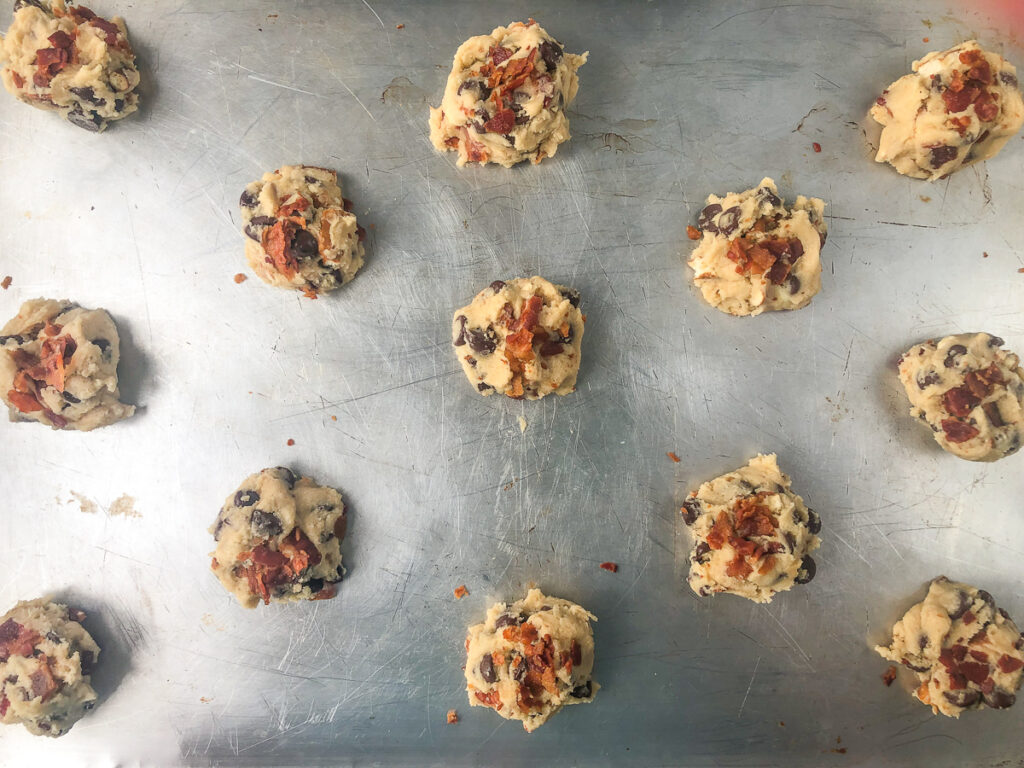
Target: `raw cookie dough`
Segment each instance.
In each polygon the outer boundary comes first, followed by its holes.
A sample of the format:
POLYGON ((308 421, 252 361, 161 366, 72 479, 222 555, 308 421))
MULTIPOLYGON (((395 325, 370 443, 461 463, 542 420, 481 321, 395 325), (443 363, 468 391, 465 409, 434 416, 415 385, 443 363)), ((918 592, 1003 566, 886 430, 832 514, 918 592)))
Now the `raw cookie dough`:
POLYGON ((30 601, 22 601, 0 618, 0 722, 7 724, 22 723, 32 734, 58 737, 65 733, 94 706, 97 696, 91 685, 90 674, 101 650, 80 623, 86 618, 84 612, 41 598, 30 601))
POLYGON ((995 461, 1018 451, 1024 439, 1024 374, 1017 355, 1000 348, 1004 340, 986 333, 971 333, 946 337, 937 342, 930 340, 914 346, 900 357, 898 372, 911 404, 910 414, 931 427, 935 439, 943 449, 961 458, 974 461, 995 461))
POLYGON ((83 5, 66 7, 63 0, 15 0, 14 19, 0 45, 0 60, 4 65, 0 75, 7 90, 20 100, 37 108, 58 111, 67 120, 78 127, 94 132, 102 131, 110 121, 118 120, 137 110, 139 75, 123 19, 116 17, 109 21, 97 15, 83 5))
POLYGON ((319 486, 308 477, 297 477, 290 469, 279 467, 266 469, 247 478, 226 501, 210 531, 217 542, 211 566, 221 583, 245 608, 254 608, 259 602, 327 599, 333 597, 344 572, 340 547, 347 528, 345 505, 339 492, 332 488, 319 486))
POLYGON ((694 271, 694 281, 708 303, 722 311, 736 316, 757 315, 767 310, 790 310, 805 307, 820 289, 820 250, 826 241, 827 227, 823 219, 824 201, 799 195, 791 209, 785 206, 772 179, 764 178, 756 188, 740 193, 729 193, 723 199, 711 194, 699 217, 698 226, 703 233, 701 241, 690 257, 689 265, 694 271))
POLYGON ((995 53, 983 51, 975 40, 970 40, 946 51, 930 53, 912 64, 913 73, 903 76, 884 91, 870 111, 871 117, 883 126, 876 161, 889 163, 903 175, 930 180, 942 178, 966 165, 995 156, 1024 123, 1024 106, 1014 66, 995 53))
POLYGON ((132 415, 136 407, 119 402, 117 368, 119 360, 119 337, 113 321, 104 309, 87 310, 64 300, 35 299, 24 302, 17 315, 0 330, 0 397, 7 404, 11 421, 37 421, 57 429, 86 431, 111 424, 132 415))
POLYGON ((265 282, 275 286, 300 290, 313 299, 320 292, 331 291, 350 281, 363 264, 365 232, 350 209, 352 204, 344 199, 334 171, 316 166, 285 166, 264 175, 261 180, 249 184, 241 194, 240 205, 246 242, 246 257, 254 272, 265 282))
POLYGON ((594 661, 594 643, 590 621, 597 618, 581 607, 564 599, 547 597, 539 589, 531 589, 524 599, 511 604, 497 603, 489 609, 485 622, 470 627, 466 639, 467 661, 465 668, 468 698, 471 706, 491 707, 502 717, 522 721, 525 730, 531 733, 565 705, 592 702, 599 687, 591 678, 594 661))
POLYGON ((439 151, 454 150, 458 152, 457 165, 461 167, 468 162, 495 163, 508 167, 527 159, 535 163, 556 153, 558 145, 571 137, 565 110, 574 99, 578 89, 577 69, 586 62, 588 54, 577 55, 564 53, 563 47, 532 19, 526 23, 516 22, 506 27, 498 27, 490 34, 470 38, 457 49, 440 108, 430 108, 430 139, 439 151))
POLYGON ((574 391, 581 358, 581 343, 584 330, 584 318, 579 309, 580 296, 575 290, 551 283, 543 278, 535 277, 494 282, 475 297, 469 305, 456 311, 453 320, 453 344, 467 377, 480 393, 487 396, 497 392, 513 398, 538 399, 553 392, 563 396, 574 391))
POLYGON ((694 539, 688 583, 700 597, 726 592, 767 604, 777 592, 788 590, 795 584, 807 584, 816 574, 816 566, 809 554, 820 546, 821 517, 805 506, 801 497, 790 490, 791 481, 778 467, 775 454, 757 456, 746 466, 705 483, 684 502, 681 512, 684 522, 691 527, 694 539))
POLYGON ((962 583, 953 582, 942 576, 932 581, 925 599, 912 607, 892 628, 893 639, 889 646, 876 646, 875 650, 886 659, 903 665, 914 671, 920 684, 913 696, 939 713, 958 718, 963 711, 985 707, 1003 709, 1013 705, 1024 674, 1024 638, 1005 610, 997 608, 991 594, 962 583))

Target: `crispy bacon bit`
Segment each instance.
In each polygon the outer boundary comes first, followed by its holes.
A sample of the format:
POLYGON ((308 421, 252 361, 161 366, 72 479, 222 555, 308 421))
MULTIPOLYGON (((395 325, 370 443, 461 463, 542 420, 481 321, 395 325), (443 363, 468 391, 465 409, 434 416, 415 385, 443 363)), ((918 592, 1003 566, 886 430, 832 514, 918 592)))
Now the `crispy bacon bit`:
POLYGON ((515 114, 513 110, 509 109, 501 109, 496 112, 495 115, 484 123, 484 130, 488 132, 503 134, 507 134, 515 127, 515 114))
MULTIPOLYGON (((405 25, 402 23, 396 25, 396 30, 404 29, 405 25)), ((451 710, 449 713, 450 716, 454 715, 454 710, 451 710)), ((450 719, 449 722, 453 722, 455 721, 450 719)))
POLYGON ((115 24, 101 17, 95 16, 88 22, 93 26, 104 32, 104 38, 107 45, 112 47, 117 45, 117 37, 120 31, 115 24))
POLYGON ((484 163, 488 160, 489 156, 483 144, 474 140, 469 135, 468 128, 464 127, 462 129, 464 137, 464 145, 467 155, 468 161, 475 162, 484 163))
POLYGON ((533 333, 524 328, 506 336, 505 340, 507 352, 519 360, 526 362, 534 360, 534 354, 532 349, 533 333))
POLYGON ((988 368, 981 370, 968 372, 965 376, 965 383, 967 387, 976 397, 981 398, 987 397, 992 391, 995 385, 1003 383, 1004 379, 997 365, 993 362, 988 368))
POLYGON ((813 151, 816 153, 820 153, 822 150, 821 144, 817 142, 813 142, 812 145, 813 151))
POLYGON ((80 6, 73 6, 68 8, 68 14, 78 23, 82 23, 96 18, 96 14, 87 7, 79 5, 80 6))
POLYGON ((273 226, 263 230, 262 237, 262 244, 264 249, 269 256, 269 261, 275 269, 287 278, 291 278, 298 272, 298 263, 291 251, 291 244, 295 234, 301 228, 295 222, 285 219, 278 219, 273 226))
POLYGON ((484 693, 479 691, 475 691, 474 694, 477 699, 486 706, 493 708, 496 711, 501 711, 503 705, 501 701, 499 691, 496 690, 489 693, 484 693))
POLYGON ((950 118, 950 122, 960 136, 964 136, 971 123, 970 117, 956 117, 950 118))
POLYGON ((310 539, 306 537, 300 528, 296 527, 280 544, 280 551, 291 560, 289 566, 292 572, 296 576, 308 567, 314 567, 322 561, 322 555, 310 539))
POLYGON ((43 638, 33 630, 11 619, 9 619, 0 626, 0 661, 5 661, 11 656, 21 656, 28 657, 32 655, 36 643, 43 638))
MULTIPOLYGON (((446 720, 447 724, 456 724, 459 720, 456 710, 452 709, 447 711, 446 720)), ((405 25, 398 25, 399 29, 405 25)))
POLYGON ((747 562, 745 557, 738 552, 735 557, 727 564, 726 569, 727 575, 734 578, 743 579, 747 578, 753 571, 753 567, 747 562))
POLYGON ((974 426, 955 419, 943 419, 941 422, 941 427, 950 443, 962 443, 974 438, 979 434, 979 430, 974 426))
POLYGON ((676 453, 669 451, 666 455, 675 463, 680 463, 681 460, 676 453))
POLYGON ((8 391, 7 398, 21 413, 30 413, 43 410, 44 408, 32 394, 19 392, 12 389, 8 391))
POLYGON ((986 662, 988 661, 988 654, 982 651, 973 649, 969 651, 969 655, 977 661, 986 662))
POLYGON ((0 718, 4 717, 9 707, 10 703, 6 696, 0 696, 0 718))
POLYGON ((538 322, 540 312, 543 307, 543 301, 542 297, 536 295, 529 298, 524 306, 520 316, 510 328, 510 330, 526 329, 533 332, 538 322))
POLYGON ((454 149, 458 147, 459 143, 459 139, 455 135, 450 137, 446 138, 444 142, 447 147, 454 149))
POLYGON ((614 573, 618 572, 618 565, 614 562, 609 561, 601 563, 599 567, 604 570, 614 573))
POLYGON ((950 389, 942 395, 942 402, 944 407, 947 411, 955 416, 962 417, 967 417, 971 412, 980 402, 980 398, 976 396, 965 386, 961 386, 950 389))
POLYGON ((454 589, 454 597, 460 600, 469 594, 468 590, 465 585, 461 585, 454 589))
MULTIPOLYGON (((16 88, 24 88, 25 80, 18 73, 11 70, 11 76, 16 88)), ((6 699, 3 700, 6 702, 6 699)))
POLYGON ((686 232, 689 239, 695 241, 700 239, 702 235, 700 230, 696 227, 692 225, 688 225, 686 228, 686 232))
POLYGON ((505 48, 501 46, 493 46, 488 50, 487 57, 492 61, 495 66, 499 65, 512 57, 513 53, 510 49, 505 48))
POLYGON ((290 447, 295 445, 295 440, 290 438, 286 441, 286 445, 290 447))
POLYGON ((265 604, 269 604, 270 589, 285 582, 294 582, 306 568, 317 565, 323 557, 315 546, 302 532, 300 528, 296 528, 279 544, 279 551, 272 550, 265 544, 259 544, 250 551, 240 553, 238 558, 241 563, 249 561, 253 564, 238 566, 247 579, 251 592, 263 598, 265 604))
POLYGON ((38 657, 39 663, 38 669, 30 674, 31 687, 34 697, 39 697, 44 702, 54 693, 58 690, 59 684, 53 676, 48 657, 45 654, 38 657))
POLYGON ((305 210, 310 207, 310 202, 305 198, 299 195, 296 200, 283 204, 277 209, 276 217, 290 217, 297 213, 305 210))
POLYGON ((889 666, 881 677, 883 682, 887 687, 892 685, 897 676, 897 666, 889 666))
POLYGON ((234 277, 234 283, 239 284, 247 280, 247 276, 243 273, 237 273, 234 277))
POLYGON ((717 550, 722 549, 729 540, 733 537, 734 533, 728 513, 723 510, 719 514, 706 538, 708 544, 712 550, 717 550))
POLYGON ((758 569, 758 575, 765 575, 771 572, 775 565, 776 558, 773 555, 769 554, 764 556, 758 569))
POLYGON ((743 538, 754 535, 768 536, 773 534, 777 526, 777 522, 773 514, 763 503, 765 494, 760 493, 754 496, 741 498, 733 505, 734 523, 736 535, 743 538))
POLYGON ((969 625, 973 623, 977 620, 976 616, 969 610, 962 615, 962 620, 965 625, 969 625))
POLYGON ((1008 654, 1004 654, 997 660, 997 665, 1002 672, 1006 674, 1010 674, 1024 667, 1024 660, 1009 656, 1008 654))
MULTIPOLYGON (((736 272, 740 274, 767 274, 768 279, 774 284, 779 285, 784 282, 794 263, 804 254, 803 245, 798 238, 782 239, 778 238, 754 240, 749 233, 743 237, 731 240, 726 254, 729 259, 737 263, 736 272)), ((764 233, 765 222, 762 216, 752 228, 751 232, 764 233)))

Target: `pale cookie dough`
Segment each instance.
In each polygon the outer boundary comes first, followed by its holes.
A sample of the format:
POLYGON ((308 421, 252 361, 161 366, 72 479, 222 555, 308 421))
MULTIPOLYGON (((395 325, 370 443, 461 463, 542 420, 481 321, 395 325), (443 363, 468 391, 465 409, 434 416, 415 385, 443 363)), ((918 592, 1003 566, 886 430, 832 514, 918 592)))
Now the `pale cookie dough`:
POLYGON ((0 45, 0 60, 4 65, 0 75, 7 90, 20 100, 37 108, 56 111, 75 126, 94 132, 102 131, 110 121, 118 120, 138 110, 139 75, 123 19, 116 17, 107 21, 82 5, 65 6, 64 0, 15 0, 14 19, 0 45))
POLYGON ((974 461, 995 461, 1018 451, 1024 439, 1024 369, 1020 368, 1018 356, 1000 348, 1004 340, 986 333, 971 333, 946 337, 937 342, 929 340, 913 347, 901 355, 898 366, 899 375, 911 404, 910 415, 919 419, 932 429, 935 439, 943 449, 961 458, 974 461))
POLYGON ((341 546, 347 527, 346 510, 340 493, 332 488, 319 486, 308 477, 299 477, 286 467, 268 468, 247 478, 226 501, 210 531, 217 543, 211 566, 221 583, 245 608, 254 608, 259 602, 328 599, 336 594, 336 585, 343 577, 341 546))
POLYGON ((805 506, 801 497, 790 490, 791 480, 778 467, 775 454, 757 456, 746 466, 704 483, 685 500, 681 512, 684 521, 691 529, 695 542, 690 559, 689 585, 700 597, 725 592, 741 596, 757 602, 768 603, 777 592, 788 590, 795 584, 806 584, 815 576, 816 566, 809 554, 820 546, 821 517, 805 506))
POLYGON ((912 607, 892 628, 893 639, 888 646, 876 646, 875 650, 884 658, 908 667, 917 675, 919 685, 913 695, 936 713, 958 718, 964 710, 984 708, 1003 709, 1013 705, 1024 674, 1024 638, 1005 610, 997 607, 990 593, 962 583, 953 582, 942 576, 932 581, 925 599, 912 607))
POLYGON ((0 330, 0 397, 8 405, 10 421, 37 421, 57 429, 87 431, 114 423, 132 415, 136 407, 120 403, 118 386, 119 338, 115 325, 104 309, 87 310, 65 300, 35 299, 24 302, 17 315, 0 330))
POLYGON ((465 672, 469 705, 489 707, 505 718, 522 721, 525 731, 531 732, 542 725, 563 706, 591 702, 600 686, 592 680, 594 644, 590 621, 597 618, 578 605, 563 599, 547 597, 539 589, 530 589, 525 598, 509 605, 499 602, 489 609, 485 622, 469 627, 466 641, 467 658, 465 672))
POLYGON ((581 358, 581 345, 585 320, 579 309, 580 296, 575 290, 551 283, 543 278, 535 276, 494 282, 475 297, 469 305, 456 311, 453 320, 453 345, 469 381, 485 396, 498 393, 514 398, 538 399, 553 392, 563 396, 574 391, 581 358))
POLYGON ((535 163, 555 154, 559 144, 571 138, 565 110, 574 99, 578 89, 577 69, 586 62, 588 54, 577 55, 564 53, 563 47, 532 19, 526 23, 516 22, 506 27, 498 27, 490 34, 470 38, 457 49, 440 108, 430 108, 430 139, 439 151, 453 150, 458 152, 457 165, 461 167, 468 162, 494 163, 509 167, 528 159, 535 163))
POLYGON ((903 76, 884 91, 870 111, 871 117, 883 126, 876 161, 889 163, 902 174, 929 180, 942 178, 966 165, 995 156, 1024 123, 1024 106, 1014 66, 995 53, 983 51, 975 40, 970 40, 946 51, 930 53, 912 64, 913 73, 903 76))
POLYGON ((331 291, 350 281, 363 264, 365 231, 350 211, 351 203, 344 199, 334 171, 316 166, 285 166, 264 175, 261 180, 249 184, 241 194, 240 205, 246 242, 246 257, 254 272, 265 282, 271 285, 303 291, 309 298, 315 298, 319 292, 331 291))
POLYGON ((97 696, 91 685, 91 672, 101 650, 80 623, 86 618, 84 612, 41 598, 30 601, 22 601, 0 618, 0 722, 7 724, 22 723, 32 734, 58 737, 65 733, 94 706, 97 696))
POLYGON ((694 281, 706 301, 717 309, 736 316, 757 315, 767 310, 793 310, 806 306, 820 289, 821 262, 820 251, 826 240, 827 228, 823 218, 824 201, 799 195, 791 209, 785 206, 772 179, 764 178, 758 187, 741 193, 730 193, 721 198, 711 194, 699 217, 698 226, 702 233, 701 242, 689 258, 689 265, 694 271, 694 281))

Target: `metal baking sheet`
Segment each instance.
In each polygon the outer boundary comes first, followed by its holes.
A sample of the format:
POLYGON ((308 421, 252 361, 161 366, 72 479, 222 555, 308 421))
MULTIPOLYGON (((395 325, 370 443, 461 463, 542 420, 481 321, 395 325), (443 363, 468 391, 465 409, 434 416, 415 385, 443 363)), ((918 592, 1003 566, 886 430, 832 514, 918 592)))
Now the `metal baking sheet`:
POLYGON ((1014 139, 998 159, 931 185, 870 162, 864 115, 877 93, 924 53, 973 37, 1024 65, 1013 31, 972 5, 936 1, 496 4, 222 0, 94 1, 95 11, 124 14, 144 72, 142 112, 96 137, 5 97, 0 100, 0 272, 14 281, 0 296, 0 317, 37 295, 109 308, 123 333, 122 391, 141 408, 133 420, 88 434, 54 433, 32 424, 1 424, 0 604, 52 592, 87 609, 103 654, 95 679, 103 702, 65 738, 46 741, 12 726, 0 732, 0 763, 7 765, 435 765, 1020 766, 1023 707, 945 720, 879 680, 886 665, 871 649, 935 574, 984 586, 1019 621, 1024 621, 1024 458, 977 465, 945 455, 909 416, 892 366, 899 351, 925 337, 986 329, 1024 351, 1022 140, 1014 139), (532 15, 573 52, 590 51, 571 116, 573 139, 539 167, 459 169, 427 141, 427 104, 438 104, 454 50, 466 37, 532 15), (210 524, 223 500, 249 472, 284 463, 340 488, 351 506, 345 581, 336 600, 244 611, 209 574, 210 524), (776 451, 798 490, 825 520, 816 580, 763 606, 727 596, 700 600, 680 581, 687 540, 676 511, 686 491, 760 452, 776 451), (708 193, 744 189, 771 174, 789 200, 799 193, 825 198, 830 227, 821 295, 801 311, 739 320, 705 306, 691 285, 685 231, 708 193), (534 735, 466 702, 462 676, 464 630, 495 600, 520 597, 531 582, 597 613, 597 702, 562 712, 534 735), (537 274, 580 289, 588 320, 578 392, 533 403, 479 397, 462 375, 448 340, 451 312, 493 279, 537 274), (242 187, 266 170, 297 161, 336 168, 369 236, 367 265, 350 286, 315 301, 232 276, 246 271, 236 202, 242 187))

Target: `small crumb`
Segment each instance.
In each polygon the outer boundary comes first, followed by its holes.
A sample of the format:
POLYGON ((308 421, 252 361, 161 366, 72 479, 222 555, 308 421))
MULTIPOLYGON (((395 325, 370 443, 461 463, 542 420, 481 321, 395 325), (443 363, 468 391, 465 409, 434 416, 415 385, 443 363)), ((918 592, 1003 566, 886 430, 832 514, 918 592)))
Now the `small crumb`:
POLYGON ((983 252, 983 258, 988 258, 989 256, 990 255, 986 252, 983 252))
POLYGON ((1019 273, 1024 273, 1024 268, 1020 268, 1016 271, 1019 273))
POLYGON ((527 422, 525 418, 519 415, 518 421, 521 433, 524 433, 527 427, 527 422))
MULTIPOLYGON (((399 30, 404 29, 405 25, 402 23, 396 25, 396 29, 399 30)), ((448 722, 452 722, 451 720, 448 722)))
POLYGON ((618 571, 618 564, 613 562, 604 562, 600 564, 600 568, 610 572, 615 573, 618 571))
POLYGON ((686 231, 688 238, 692 240, 699 240, 701 237, 701 231, 696 227, 692 225, 687 225, 686 231))
POLYGON ((785 725, 784 721, 779 721, 778 725, 780 726, 778 727, 785 727, 785 725))
POLYGON ((822 150, 821 144, 817 142, 813 142, 812 147, 815 153, 820 153, 822 150))
POLYGON ((847 748, 843 747, 839 748, 835 748, 829 751, 833 752, 831 753, 840 754, 846 754, 847 752, 847 748))
POLYGON ((13 280, 12 276, 9 275, 4 277, 2 281, 0 281, 0 286, 3 290, 7 290, 11 285, 13 280))
POLYGON ((448 724, 454 724, 459 722, 458 714, 457 714, 456 710, 452 709, 447 711, 446 720, 448 724))
POLYGON ((931 197, 929 196, 919 195, 919 198, 922 202, 927 203, 931 201, 931 197))
POLYGON ((923 43, 927 43, 930 42, 930 38, 928 37, 923 37, 922 40, 923 43))
POLYGON ((200 697, 201 704, 202 703, 208 703, 212 700, 210 698, 204 697, 200 697))
POLYGON ((887 687, 891 685, 896 678, 897 674, 897 666, 889 666, 886 671, 882 674, 881 678, 883 682, 887 687))
POLYGON ((681 460, 675 452, 670 451, 666 454, 672 461, 679 464, 681 460))
POLYGON ((295 440, 293 439, 288 439, 286 444, 289 446, 294 446, 295 444, 295 440))
POLYGON ((465 585, 461 585, 454 589, 454 594, 455 598, 460 600, 469 594, 468 590, 465 585))
POLYGON ((333 415, 329 418, 331 418, 331 420, 336 422, 338 420, 336 415, 333 415))
POLYGON ((269 19, 274 19, 278 18, 278 14, 270 14, 266 17, 269 19))
POLYGON ((234 282, 237 284, 241 284, 247 280, 247 276, 243 273, 237 273, 234 277, 234 282))

